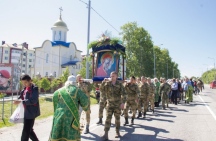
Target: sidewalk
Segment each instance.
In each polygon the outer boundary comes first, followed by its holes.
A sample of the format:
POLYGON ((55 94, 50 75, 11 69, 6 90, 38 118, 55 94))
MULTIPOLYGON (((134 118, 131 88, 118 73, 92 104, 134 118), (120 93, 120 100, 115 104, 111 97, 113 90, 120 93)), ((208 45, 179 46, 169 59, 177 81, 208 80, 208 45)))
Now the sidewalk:
MULTIPOLYGON (((51 131, 52 125, 52 121, 53 117, 51 115, 50 117, 43 119, 38 120, 36 119, 34 127, 34 130, 40 141, 48 141, 49 136, 51 131)), ((18 124, 11 127, 8 127, 0 128, 0 141, 20 141, 21 134, 23 126, 23 124, 18 124)), ((91 108, 92 113, 91 114, 91 123, 95 123, 96 122, 95 118, 96 120, 98 112, 98 104, 94 104, 96 105, 92 105, 91 108)), ((82 113, 82 116, 80 122, 86 121, 85 120, 85 113, 82 113)))

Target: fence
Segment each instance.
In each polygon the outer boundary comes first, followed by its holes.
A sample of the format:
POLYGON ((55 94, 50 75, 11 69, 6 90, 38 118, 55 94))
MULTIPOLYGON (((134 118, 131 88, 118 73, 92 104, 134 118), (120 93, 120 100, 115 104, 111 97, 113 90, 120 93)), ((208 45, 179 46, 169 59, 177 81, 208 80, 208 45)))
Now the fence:
POLYGON ((10 118, 10 117, 15 109, 16 109, 16 105, 13 104, 14 99, 17 99, 18 95, 16 94, 17 95, 13 95, 13 92, 11 96, 8 96, 0 98, 0 120, 2 120, 10 118))

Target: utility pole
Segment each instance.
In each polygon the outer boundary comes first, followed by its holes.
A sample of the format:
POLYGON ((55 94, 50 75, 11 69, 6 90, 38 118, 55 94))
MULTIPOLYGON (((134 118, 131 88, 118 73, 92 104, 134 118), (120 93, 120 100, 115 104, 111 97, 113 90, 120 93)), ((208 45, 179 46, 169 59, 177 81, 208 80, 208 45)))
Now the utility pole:
POLYGON ((168 59, 167 61, 167 81, 168 79, 168 59))
POLYGON ((88 7, 88 29, 87 42, 87 48, 86 61, 86 79, 90 78, 89 77, 89 65, 88 60, 87 60, 89 55, 89 51, 88 47, 90 36, 90 15, 91 5, 91 1, 89 0, 88 7))

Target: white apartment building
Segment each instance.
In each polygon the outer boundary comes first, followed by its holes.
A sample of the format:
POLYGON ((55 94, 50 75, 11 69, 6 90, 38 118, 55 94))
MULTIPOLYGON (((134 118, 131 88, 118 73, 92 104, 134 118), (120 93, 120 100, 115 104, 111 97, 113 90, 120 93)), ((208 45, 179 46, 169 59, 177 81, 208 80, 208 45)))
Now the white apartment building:
POLYGON ((60 18, 54 24, 51 29, 52 31, 52 41, 48 40, 46 40, 43 42, 41 47, 35 47, 35 55, 36 57, 34 69, 32 69, 32 75, 43 77, 47 76, 48 77, 52 76, 56 77, 60 77, 67 66, 68 67, 69 67, 70 74, 77 75, 81 68, 81 63, 82 59, 81 54, 82 51, 78 50, 74 42, 67 42, 67 36, 68 28, 66 24, 62 19, 60 14, 60 18))
MULTIPOLYGON (((2 41, 2 45, 0 47, 0 63, 2 63, 18 65, 21 70, 22 67, 22 73, 31 74, 31 69, 34 65, 34 63, 35 53, 33 49, 29 49, 25 47, 23 47, 23 51, 22 50, 22 45, 12 44, 4 43, 6 42, 2 41), (23 56, 22 53, 22 51, 23 52, 23 56), (22 59, 23 61, 20 60, 22 59)), ((25 45, 29 46, 26 44, 25 44, 25 45)))

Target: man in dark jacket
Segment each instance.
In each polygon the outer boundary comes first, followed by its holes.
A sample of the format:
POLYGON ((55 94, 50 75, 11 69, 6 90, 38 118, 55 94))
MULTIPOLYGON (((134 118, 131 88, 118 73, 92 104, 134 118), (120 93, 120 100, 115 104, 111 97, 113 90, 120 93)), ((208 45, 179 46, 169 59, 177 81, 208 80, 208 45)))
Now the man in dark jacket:
MULTIPOLYGON (((21 139, 21 141, 28 141, 29 139, 29 138, 33 141, 39 141, 33 129, 34 124, 35 120, 35 118, 39 116, 40 114, 39 99, 38 86, 37 88, 34 84, 33 86, 31 78, 29 75, 23 75, 21 78, 22 84, 25 86, 23 90, 21 91, 20 96, 18 99, 22 99, 23 104, 24 108, 24 124, 21 139)), ((22 101, 19 100, 17 100, 13 102, 15 103, 13 104, 18 104, 22 101)))

